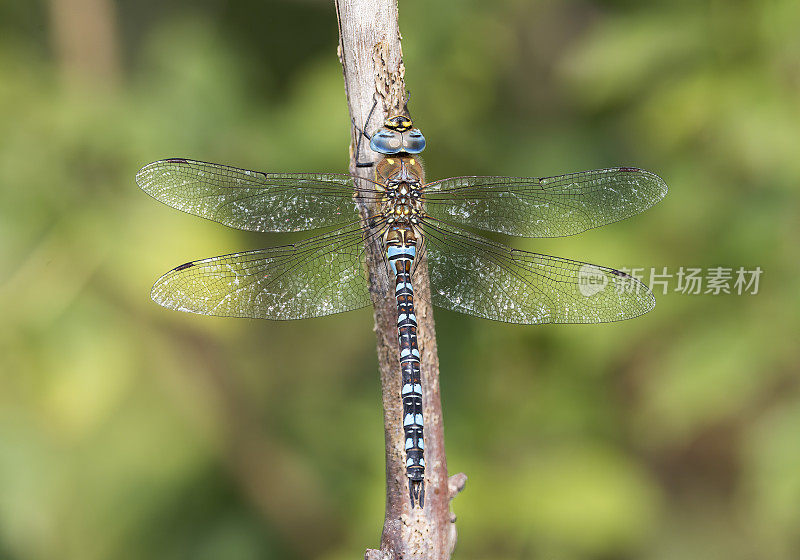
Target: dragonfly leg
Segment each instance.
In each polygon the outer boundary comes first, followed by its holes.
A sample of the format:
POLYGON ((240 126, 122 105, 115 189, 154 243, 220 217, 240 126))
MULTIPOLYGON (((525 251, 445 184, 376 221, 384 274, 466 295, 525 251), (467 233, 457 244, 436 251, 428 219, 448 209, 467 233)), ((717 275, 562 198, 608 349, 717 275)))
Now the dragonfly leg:
POLYGON ((364 125, 364 129, 359 128, 354 119, 352 119, 353 126, 359 134, 357 143, 355 159, 356 163, 356 167, 371 167, 375 164, 372 162, 360 162, 359 159, 360 149, 362 138, 366 138, 367 140, 371 140, 371 136, 366 133, 366 129, 371 119, 373 113, 377 105, 377 99, 374 99, 373 105, 368 115, 364 125))

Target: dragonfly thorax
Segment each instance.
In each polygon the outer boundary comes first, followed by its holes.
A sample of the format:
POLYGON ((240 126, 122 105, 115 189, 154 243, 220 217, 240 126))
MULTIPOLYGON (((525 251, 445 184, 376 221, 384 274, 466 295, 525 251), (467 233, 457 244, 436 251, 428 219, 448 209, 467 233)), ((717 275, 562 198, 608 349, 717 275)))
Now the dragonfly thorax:
POLYGON ((417 224, 422 214, 422 189, 424 173, 421 163, 418 158, 407 156, 385 158, 376 165, 376 179, 385 188, 381 211, 390 225, 397 223, 417 224))
POLYGON ((377 181, 387 186, 397 185, 401 183, 406 183, 411 186, 420 187, 424 182, 424 171, 419 157, 409 156, 385 157, 376 164, 376 175, 377 181))

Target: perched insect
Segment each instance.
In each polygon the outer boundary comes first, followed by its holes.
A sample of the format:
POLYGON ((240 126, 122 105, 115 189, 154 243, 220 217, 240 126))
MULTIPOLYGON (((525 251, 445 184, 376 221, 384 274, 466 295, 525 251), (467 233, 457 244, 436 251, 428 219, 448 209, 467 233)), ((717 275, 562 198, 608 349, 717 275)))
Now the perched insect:
POLYGON ((463 176, 425 183, 423 169, 416 155, 425 148, 425 138, 407 115, 394 115, 370 137, 370 149, 381 154, 372 182, 346 174, 314 173, 266 173, 178 158, 157 161, 140 169, 136 181, 149 195, 175 208, 240 229, 267 232, 289 232, 326 228, 323 233, 292 245, 231 254, 185 263, 165 274, 153 285, 152 298, 163 307, 202 314, 283 320, 309 318, 352 310, 371 304, 365 265, 365 242, 378 239, 386 259, 381 290, 395 289, 407 472, 411 504, 424 505, 424 429, 420 354, 417 344, 413 281, 415 267, 424 252, 429 266, 432 304, 452 310, 497 321, 525 324, 560 323, 599 323, 633 318, 654 308, 653 294, 633 277, 614 269, 510 248, 470 232, 465 227, 524 237, 552 237, 572 235, 635 215, 663 199, 668 189, 660 177, 638 168, 620 167, 542 178, 463 176), (354 199, 361 199, 376 209, 365 223, 359 220, 354 199))

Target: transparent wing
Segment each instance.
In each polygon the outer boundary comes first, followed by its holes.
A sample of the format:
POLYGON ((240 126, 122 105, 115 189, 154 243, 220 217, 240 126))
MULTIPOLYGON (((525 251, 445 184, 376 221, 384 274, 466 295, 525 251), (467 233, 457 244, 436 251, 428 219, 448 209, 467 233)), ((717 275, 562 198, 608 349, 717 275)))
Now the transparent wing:
POLYGON ((292 245, 227 255, 190 262, 177 267, 164 275, 153 286, 151 298, 165 308, 207 315, 260 318, 279 320, 301 319, 333 314, 363 307, 371 303, 364 263, 364 237, 377 233, 365 233, 357 223, 292 245))
MULTIPOLYGON (((142 168, 136 175, 137 184, 147 193, 163 203, 188 213, 212 220, 237 229, 267 232, 289 232, 336 226, 353 221, 356 217, 354 196, 369 197, 378 195, 369 189, 355 190, 352 176, 344 174, 281 174, 252 171, 216 164, 177 158, 153 162, 142 168)), ((362 184, 372 186, 371 182, 364 180, 362 184)))
POLYGON ((601 266, 509 248, 464 231, 452 225, 428 219, 422 225, 425 250, 428 257, 432 304, 455 311, 503 322, 527 324, 556 323, 599 323, 629 319, 645 313, 654 308, 655 300, 648 288, 625 273, 601 266))
POLYGON ((490 177, 454 177, 430 183, 424 187, 426 210, 433 217, 467 226, 510 235, 528 237, 555 237, 572 235, 630 217, 651 207, 665 196, 667 187, 663 180, 655 174, 640 169, 623 167, 582 172, 544 178, 490 177))

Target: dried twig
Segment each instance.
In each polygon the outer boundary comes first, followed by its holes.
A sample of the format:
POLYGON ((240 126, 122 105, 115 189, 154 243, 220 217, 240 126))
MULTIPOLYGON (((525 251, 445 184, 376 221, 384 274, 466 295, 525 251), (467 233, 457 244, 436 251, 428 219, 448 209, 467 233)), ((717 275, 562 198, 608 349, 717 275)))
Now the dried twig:
MULTIPOLYGON (((365 557, 369 559, 412 559, 447 560, 450 556, 457 540, 449 502, 463 487, 466 476, 457 475, 448 483, 438 379, 439 369, 426 261, 418 262, 413 279, 418 323, 418 340, 421 357, 424 402, 426 476, 424 508, 411 508, 408 495, 403 434, 395 299, 385 289, 388 283, 379 239, 372 239, 367 245, 367 263, 373 296, 375 328, 383 396, 387 484, 386 511, 380 550, 368 550, 365 557)), ((400 113, 405 104, 406 95, 396 0, 335 0, 340 33, 339 56, 343 69, 348 104, 353 123, 352 138, 350 172, 363 177, 373 177, 373 168, 358 168, 355 164, 355 150, 360 134, 357 129, 375 130, 389 113, 400 113), (364 122, 374 105, 375 109, 369 123, 364 122)), ((378 158, 363 141, 359 156, 362 161, 378 158)), ((363 219, 368 209, 363 205, 360 210, 363 219)))

